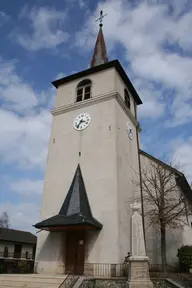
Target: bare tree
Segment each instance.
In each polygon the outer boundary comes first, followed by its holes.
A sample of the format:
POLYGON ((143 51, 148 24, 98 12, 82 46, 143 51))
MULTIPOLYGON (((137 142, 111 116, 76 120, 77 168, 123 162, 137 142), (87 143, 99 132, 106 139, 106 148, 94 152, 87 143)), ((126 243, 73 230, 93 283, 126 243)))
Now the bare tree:
POLYGON ((143 198, 144 202, 144 215, 147 219, 149 225, 158 229, 160 233, 161 243, 161 258, 163 271, 166 272, 167 261, 166 252, 166 229, 169 228, 176 229, 182 227, 184 223, 186 218, 187 206, 186 199, 182 192, 178 187, 176 182, 175 177, 177 170, 171 167, 160 162, 154 162, 150 161, 148 165, 142 169, 142 175, 143 198))
POLYGON ((0 219, 0 228, 9 228, 9 217, 7 212, 5 211, 4 211, 1 216, 0 219))

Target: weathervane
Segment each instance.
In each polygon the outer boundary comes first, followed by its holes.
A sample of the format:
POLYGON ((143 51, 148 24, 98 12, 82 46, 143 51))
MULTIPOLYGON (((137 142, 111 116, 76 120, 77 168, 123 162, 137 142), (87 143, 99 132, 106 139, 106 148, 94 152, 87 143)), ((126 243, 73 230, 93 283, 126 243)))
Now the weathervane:
POLYGON ((100 21, 99 27, 100 26, 101 27, 104 25, 102 24, 103 18, 108 14, 104 14, 103 16, 103 12, 101 9, 100 13, 100 17, 96 20, 96 22, 99 21, 100 21))

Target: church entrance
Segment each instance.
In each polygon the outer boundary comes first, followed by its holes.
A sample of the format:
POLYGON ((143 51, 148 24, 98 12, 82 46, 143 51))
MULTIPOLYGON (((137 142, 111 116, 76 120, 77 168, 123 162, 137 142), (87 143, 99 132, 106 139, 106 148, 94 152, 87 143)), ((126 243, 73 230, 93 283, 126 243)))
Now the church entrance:
POLYGON ((85 248, 85 232, 83 231, 68 231, 66 236, 66 247, 65 270, 65 274, 71 274, 82 275, 84 272, 84 268, 85 248))

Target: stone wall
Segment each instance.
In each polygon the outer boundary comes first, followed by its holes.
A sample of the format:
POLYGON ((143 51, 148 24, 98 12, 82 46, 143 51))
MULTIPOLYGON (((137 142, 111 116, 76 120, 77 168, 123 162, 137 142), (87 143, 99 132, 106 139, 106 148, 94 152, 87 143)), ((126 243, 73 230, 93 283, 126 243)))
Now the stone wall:
MULTIPOLYGON (((107 280, 99 279, 86 279, 88 280, 84 280, 80 287, 81 288, 103 288, 107 287, 114 288, 125 288, 126 286, 126 281, 125 279, 120 280, 106 279, 107 280)), ((185 288, 178 284, 178 286, 166 280, 160 279, 153 279, 152 281, 154 285, 154 288, 185 288)))

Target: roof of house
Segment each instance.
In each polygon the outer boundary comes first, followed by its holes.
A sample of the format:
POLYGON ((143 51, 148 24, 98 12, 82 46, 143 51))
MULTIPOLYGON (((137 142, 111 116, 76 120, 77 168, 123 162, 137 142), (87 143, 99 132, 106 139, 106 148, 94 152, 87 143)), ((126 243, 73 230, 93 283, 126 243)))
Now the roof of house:
POLYGON ((79 164, 78 164, 74 177, 68 192, 61 208, 58 214, 54 216, 44 220, 34 225, 36 228, 44 230, 50 230, 56 227, 60 227, 59 229, 66 227, 72 227, 70 226, 77 227, 89 227, 89 229, 102 229, 102 224, 93 217, 89 203, 85 187, 84 182, 79 164))
POLYGON ((192 190, 184 174, 178 170, 155 157, 140 149, 139 151, 140 153, 141 154, 147 157, 161 165, 162 165, 168 169, 170 169, 175 175, 175 180, 177 184, 177 185, 181 190, 190 203, 192 204, 192 190))
POLYGON ((127 87, 138 105, 141 104, 142 104, 142 102, 139 96, 128 77, 120 63, 117 59, 103 64, 92 67, 88 69, 68 76, 54 81, 51 83, 57 88, 61 85, 77 79, 80 78, 87 76, 91 74, 98 73, 98 72, 106 70, 110 68, 115 68, 116 70, 119 74, 127 87))
POLYGON ((17 242, 31 244, 36 244, 37 240, 37 237, 31 233, 29 232, 17 230, 4 228, 0 228, 0 241, 5 240, 3 241, 17 242))

